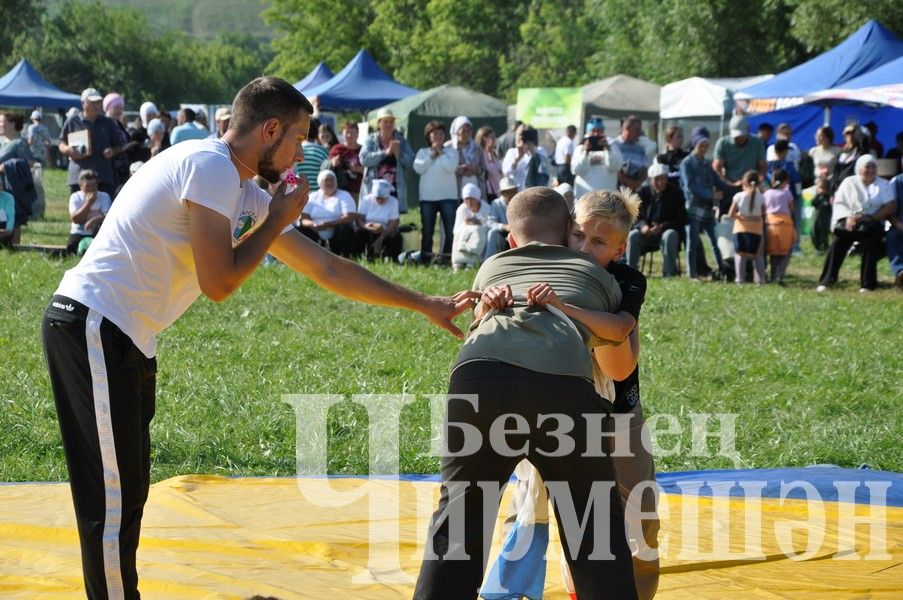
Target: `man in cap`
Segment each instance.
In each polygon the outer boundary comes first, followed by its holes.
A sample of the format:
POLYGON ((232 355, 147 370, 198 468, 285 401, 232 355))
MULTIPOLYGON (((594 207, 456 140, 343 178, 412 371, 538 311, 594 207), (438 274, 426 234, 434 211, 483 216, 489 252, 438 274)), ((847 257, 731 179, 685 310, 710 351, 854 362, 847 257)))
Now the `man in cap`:
POLYGON ((710 144, 709 131, 704 127, 697 127, 692 130, 691 136, 692 152, 680 164, 680 180, 687 210, 688 223, 686 236, 688 248, 687 259, 689 278, 696 279, 707 275, 712 272, 706 263, 699 232, 705 231, 710 239, 717 268, 721 267, 722 259, 717 243, 715 232, 714 207, 722 196, 722 180, 717 176, 711 165, 711 161, 705 156, 710 144))
POLYGON ((370 191, 373 181, 377 179, 388 181, 398 201, 400 213, 406 213, 408 209, 406 194, 406 169, 413 168, 414 154, 408 142, 401 133, 396 130, 396 118, 390 109, 383 108, 378 111, 376 117, 377 126, 375 131, 368 136, 359 153, 360 161, 365 170, 361 190, 362 196, 370 191))
POLYGON ((744 173, 751 170, 758 172, 760 180, 765 178, 767 164, 765 149, 760 139, 749 135, 749 126, 746 117, 741 115, 735 115, 731 118, 729 135, 721 137, 715 145, 712 167, 717 175, 724 185, 724 193, 719 205, 719 215, 726 214, 734 195, 742 189, 742 184, 741 180, 744 173))
POLYGON ((601 118, 595 117, 587 122, 585 130, 586 134, 581 144, 575 148, 571 163, 571 168, 574 174, 574 195, 576 199, 591 191, 602 190, 616 191, 618 187, 618 175, 623 163, 622 156, 619 148, 609 144, 605 135, 605 127, 601 118))
POLYGON ((517 183, 513 177, 507 176, 502 178, 499 183, 500 197, 491 202, 489 208, 489 216, 487 220, 488 232, 486 248, 484 259, 493 255, 508 249, 507 237, 510 232, 507 215, 507 206, 519 190, 517 183))
POLYGON ((103 96, 94 88, 87 88, 81 93, 82 115, 75 115, 66 120, 61 131, 58 148, 61 154, 69 158, 68 175, 67 182, 72 193, 79 191, 78 177, 81 171, 89 169, 95 171, 98 177, 98 190, 108 193, 112 198, 115 194, 116 182, 111 158, 122 151, 116 130, 116 124, 109 118, 101 113, 103 96), (78 134, 85 130, 87 134, 78 134))
POLYGON ((41 110, 34 110, 30 116, 31 124, 27 127, 26 134, 26 139, 30 147, 36 161, 44 165, 48 164, 50 160, 49 150, 51 142, 51 137, 48 127, 42 123, 43 116, 41 110))
POLYGON ((231 118, 231 107, 219 107, 215 113, 215 125, 216 129, 208 136, 208 139, 217 139, 222 137, 228 129, 231 118))
POLYGON ((628 236, 626 253, 628 265, 637 270, 641 255, 647 251, 661 249, 663 262, 663 273, 665 277, 678 275, 678 254, 680 242, 680 233, 687 223, 687 216, 684 196, 679 187, 669 183, 669 170, 666 165, 656 162, 648 170, 648 181, 641 186, 638 192, 641 202, 639 216, 628 236))

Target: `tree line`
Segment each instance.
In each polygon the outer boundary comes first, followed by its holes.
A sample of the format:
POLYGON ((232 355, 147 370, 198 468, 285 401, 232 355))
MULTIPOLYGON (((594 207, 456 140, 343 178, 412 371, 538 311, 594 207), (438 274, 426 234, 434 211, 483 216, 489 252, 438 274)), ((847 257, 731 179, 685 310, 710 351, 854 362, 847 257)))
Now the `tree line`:
POLYGON ((336 72, 362 47, 367 48, 386 71, 404 84, 423 89, 446 83, 459 84, 512 102, 519 87, 572 86, 623 73, 662 84, 691 76, 728 77, 780 72, 836 45, 872 17, 899 35, 903 35, 903 1, 882 0, 858 3, 840 0, 550 0, 270 0, 262 18, 276 34, 271 43, 228 31, 209 41, 196 40, 177 30, 154 31, 142 14, 132 8, 110 8, 93 1, 66 0, 48 12, 43 0, 6 0, 8 25, 0 34, 0 53, 9 68, 24 56, 52 83, 75 92, 89 86, 120 91, 133 106, 148 98, 169 107, 183 101, 228 102, 241 85, 257 75, 270 72, 295 82, 323 60, 336 72))

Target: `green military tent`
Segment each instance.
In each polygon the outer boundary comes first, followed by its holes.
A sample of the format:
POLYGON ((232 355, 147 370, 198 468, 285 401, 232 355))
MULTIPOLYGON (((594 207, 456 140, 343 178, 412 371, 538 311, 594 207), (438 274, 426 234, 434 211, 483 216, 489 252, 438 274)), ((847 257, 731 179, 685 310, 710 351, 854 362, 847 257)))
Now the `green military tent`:
MULTIPOLYGON (((503 134, 507 128, 507 105, 496 98, 462 87, 445 84, 407 97, 382 107, 391 110, 395 116, 397 129, 403 132, 415 153, 426 144, 423 134, 426 124, 433 120, 442 121, 448 128, 454 118, 460 115, 468 116, 474 126, 474 134, 481 126, 488 125, 494 129, 497 136, 503 134)), ((407 191, 408 205, 412 207, 419 201, 419 176, 409 170, 407 191)), ((376 109, 368 114, 368 120, 375 123, 376 109)))

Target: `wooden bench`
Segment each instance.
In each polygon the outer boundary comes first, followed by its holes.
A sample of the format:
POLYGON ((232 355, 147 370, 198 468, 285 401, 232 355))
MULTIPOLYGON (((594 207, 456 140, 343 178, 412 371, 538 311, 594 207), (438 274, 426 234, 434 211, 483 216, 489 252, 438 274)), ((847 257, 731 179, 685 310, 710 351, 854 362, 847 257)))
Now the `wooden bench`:
POLYGON ((12 251, 35 252, 39 252, 54 258, 61 258, 67 256, 68 254, 66 246, 60 245, 36 244, 18 244, 12 246, 12 251))

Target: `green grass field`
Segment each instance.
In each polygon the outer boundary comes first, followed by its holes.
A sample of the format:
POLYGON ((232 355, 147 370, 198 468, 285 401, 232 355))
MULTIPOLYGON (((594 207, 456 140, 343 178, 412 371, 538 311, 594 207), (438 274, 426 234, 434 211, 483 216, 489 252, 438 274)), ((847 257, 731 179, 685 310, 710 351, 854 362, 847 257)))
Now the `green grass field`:
MULTIPOLYGON (((849 261, 842 273, 843 285, 824 295, 813 291, 821 260, 809 247, 805 257, 791 261, 788 288, 703 284, 652 276, 641 322, 641 388, 647 415, 672 415, 680 432, 658 439, 664 448, 681 450, 656 459, 660 471, 734 467, 712 438, 706 452, 692 452, 691 413, 736 413, 736 448, 744 468, 832 463, 853 468, 863 463, 886 470, 903 471, 903 368, 903 295, 888 287, 863 297, 856 293, 857 258, 849 261)), ((153 480, 189 473, 236 475, 292 475, 295 471, 295 415, 282 394, 410 393, 417 395, 443 393, 459 342, 412 313, 351 303, 321 290, 282 266, 261 268, 234 296, 219 306, 203 298, 160 337, 157 405, 152 430, 153 480)), ((65 269, 75 264, 75 259, 51 260, 38 254, 1 252, 0 266, 0 481, 62 480, 67 477, 39 336, 41 314, 65 269)), ((345 401, 330 412, 328 444, 330 473, 367 473, 367 417, 363 409, 345 401)), ((403 472, 436 472, 439 460, 426 455, 429 444, 428 403, 422 398, 401 412, 400 464, 403 472)), ((22 242, 64 244, 68 225, 64 173, 55 170, 45 176, 49 199, 47 220, 27 225, 22 242)), ((473 272, 377 265, 372 268, 393 281, 430 293, 450 293, 469 286, 473 272)), ((889 281, 886 262, 879 263, 881 280, 889 281)))

